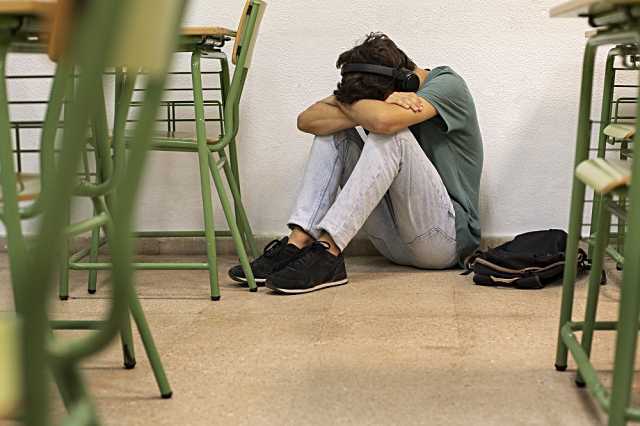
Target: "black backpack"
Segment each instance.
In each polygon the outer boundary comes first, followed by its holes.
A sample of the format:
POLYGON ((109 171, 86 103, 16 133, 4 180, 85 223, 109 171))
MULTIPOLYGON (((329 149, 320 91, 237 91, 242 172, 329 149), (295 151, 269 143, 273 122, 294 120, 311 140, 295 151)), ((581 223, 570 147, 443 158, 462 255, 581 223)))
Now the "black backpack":
MULTIPOLYGON (((567 235, 563 230, 551 230, 530 232, 516 236, 514 240, 486 251, 478 251, 465 260, 466 274, 474 273, 473 280, 475 284, 487 286, 513 287, 519 289, 542 289, 548 284, 561 278, 564 270, 567 235)), ((578 257, 578 266, 580 270, 586 270, 586 254, 583 250, 579 250, 578 257)))

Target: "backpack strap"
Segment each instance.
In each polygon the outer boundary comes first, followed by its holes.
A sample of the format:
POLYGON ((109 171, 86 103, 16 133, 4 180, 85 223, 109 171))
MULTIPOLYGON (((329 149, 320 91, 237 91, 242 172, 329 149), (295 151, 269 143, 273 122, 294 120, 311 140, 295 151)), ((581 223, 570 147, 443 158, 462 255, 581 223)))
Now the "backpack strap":
POLYGON ((497 287, 510 287, 518 289, 531 290, 543 289, 545 285, 542 282, 539 275, 534 274, 523 276, 524 277, 504 278, 491 275, 487 276, 478 276, 474 277, 474 281, 477 285, 497 287))
POLYGON ((485 253, 481 250, 477 250, 464 259, 464 271, 459 275, 465 276, 471 274, 473 271, 473 266, 477 258, 483 255, 485 253))
POLYGON ((475 260, 474 264, 470 266, 475 266, 475 264, 483 265, 493 270, 507 274, 518 275, 524 275, 543 272, 557 268, 562 267, 565 263, 564 261, 560 261, 543 267, 530 267, 519 269, 513 269, 504 267, 496 264, 484 259, 480 258, 475 260))

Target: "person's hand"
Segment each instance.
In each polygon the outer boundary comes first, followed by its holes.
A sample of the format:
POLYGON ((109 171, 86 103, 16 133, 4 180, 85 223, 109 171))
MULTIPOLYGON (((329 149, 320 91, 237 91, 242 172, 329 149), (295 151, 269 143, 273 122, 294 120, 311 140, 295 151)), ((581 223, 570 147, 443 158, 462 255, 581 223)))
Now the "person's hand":
POLYGON ((409 109, 417 113, 423 111, 423 105, 420 97, 416 93, 410 92, 393 92, 385 101, 386 103, 393 104, 400 106, 406 109, 409 109))

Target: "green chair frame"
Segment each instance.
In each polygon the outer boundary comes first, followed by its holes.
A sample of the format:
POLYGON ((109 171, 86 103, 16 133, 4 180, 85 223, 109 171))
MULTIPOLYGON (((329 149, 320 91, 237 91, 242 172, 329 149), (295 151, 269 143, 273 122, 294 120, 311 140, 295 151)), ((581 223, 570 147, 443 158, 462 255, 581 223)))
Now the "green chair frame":
MULTIPOLYGON (((86 135, 91 122, 100 122, 105 108, 102 92, 102 73, 111 60, 127 62, 132 56, 121 51, 144 42, 131 38, 130 29, 140 22, 131 22, 130 16, 142 17, 143 1, 120 0, 109 2, 94 2, 87 6, 71 34, 76 34, 66 55, 60 59, 54 80, 41 140, 41 192, 31 205, 20 207, 11 142, 11 133, 5 75, 6 54, 14 41, 20 37, 25 21, 22 16, 0 16, 0 130, 5 136, 5 143, 0 144, 0 184, 2 195, 0 218, 6 227, 11 278, 17 317, 21 325, 19 346, 22 357, 22 374, 24 386, 24 424, 32 426, 49 424, 48 371, 52 371, 68 412, 63 424, 73 425, 98 424, 95 408, 78 369, 80 361, 102 350, 127 326, 130 310, 137 322, 163 397, 171 397, 171 390, 133 286, 133 246, 131 237, 132 213, 168 69, 169 46, 163 54, 167 58, 156 58, 160 65, 147 80, 147 91, 128 161, 120 179, 109 179, 97 185, 77 181, 76 171, 86 148, 86 135), (62 249, 66 238, 89 231, 96 227, 103 227, 107 230, 113 257, 112 279, 113 295, 111 308, 106 321, 48 321, 48 294, 59 263, 51 253, 62 249), (82 222, 67 226, 72 196, 90 197, 99 215, 82 222), (65 343, 51 338, 51 329, 73 329, 96 330, 86 338, 65 343), (21 220, 41 216, 38 233, 32 241, 25 240, 21 220), (69 109, 59 150, 55 147, 62 105, 69 109), (116 193, 117 197, 112 209, 107 208, 106 196, 116 193), (72 89, 73 76, 76 69, 80 71, 76 90, 72 89)), ((165 28, 168 47, 177 35, 186 0, 162 6, 167 14, 158 14, 165 28)), ((125 110, 129 102, 123 97, 114 126, 114 144, 124 145, 125 110)), ((135 72, 129 71, 128 93, 133 91, 135 72)), ((96 150, 101 150, 109 140, 96 138, 96 150)), ((109 155, 101 158, 107 163, 111 160, 109 155)))
MULTIPOLYGON (((619 113, 614 96, 616 85, 616 67, 615 62, 620 59, 624 62, 628 56, 640 54, 640 46, 618 45, 608 51, 605 67, 601 112, 599 123, 600 129, 595 150, 597 157, 604 158, 607 153, 607 145, 612 140, 605 134, 604 129, 618 118, 619 113)), ((620 268, 624 262, 623 246, 626 223, 624 218, 618 217, 617 230, 615 237, 615 245, 608 245, 606 250, 608 255, 615 260, 620 268)), ((590 235, 596 235, 595 230, 599 221, 598 215, 600 210, 600 204, 605 197, 598 193, 594 193, 591 214, 590 235)), ((629 146, 629 141, 620 141, 620 159, 626 159, 629 146)), ((588 238, 588 259, 591 263, 596 242, 588 238)), ((621 207, 627 205, 627 200, 625 194, 619 194, 618 203, 621 207)))
MULTIPOLYGON (((216 237, 232 237, 251 292, 257 292, 257 287, 249 262, 249 254, 254 257, 258 255, 254 238, 241 198, 236 141, 240 121, 239 104, 248 73, 261 19, 266 7, 266 2, 259 0, 249 0, 240 22, 233 56, 236 66, 231 79, 227 57, 220 50, 228 35, 213 38, 204 44, 201 36, 183 35, 180 40, 178 50, 191 52, 191 71, 196 131, 194 137, 176 138, 171 135, 154 137, 152 149, 156 151, 197 153, 204 220, 204 231, 157 231, 136 233, 136 237, 206 237, 207 262, 135 262, 134 267, 141 270, 172 270, 201 269, 209 271, 210 295, 212 301, 220 300, 216 254, 216 237), (201 67, 203 59, 213 59, 221 62, 221 93, 223 108, 223 128, 221 139, 211 144, 206 135, 205 106, 201 67), (215 231, 214 213, 211 189, 211 178, 218 194, 225 217, 230 231, 215 231), (226 192, 225 180, 231 192, 233 205, 226 192)), ((91 247, 71 256, 68 263, 70 270, 89 270, 88 292, 92 295, 96 290, 96 271, 110 269, 111 263, 97 261, 99 245, 105 241, 100 239, 99 230, 94 230, 91 239, 91 247), (89 261, 80 261, 88 255, 89 261)), ((68 299, 68 277, 63 275, 60 282, 59 297, 63 300, 68 299)))
MULTIPOLYGON (((621 215, 626 218, 627 230, 624 242, 624 258, 615 259, 624 262, 624 267, 618 321, 596 321, 596 311, 603 263, 609 240, 611 212, 621 214, 619 207, 615 207, 610 196, 597 196, 593 222, 595 233, 589 240, 593 247, 586 314, 583 322, 573 321, 574 290, 577 271, 577 256, 584 210, 585 184, 574 175, 572 189, 569 234, 566 251, 567 256, 564 275, 557 350, 555 366, 558 371, 566 371, 569 350, 578 366, 577 385, 585 384, 600 405, 609 415, 609 425, 615 426, 624 425, 629 419, 640 420, 640 410, 629 407, 638 330, 638 320, 640 311, 640 200, 640 162, 633 160, 632 179, 629 189, 618 193, 618 197, 630 197, 631 202, 629 212, 621 215), (596 372, 589 360, 594 330, 616 330, 613 384, 611 394, 606 390, 599 380, 596 372), (583 333, 580 343, 574 334, 577 330, 583 333)), ((589 16, 591 25, 601 27, 596 34, 588 39, 584 54, 578 128, 574 168, 588 159, 591 133, 590 119, 592 102, 595 59, 598 48, 605 45, 636 44, 640 42, 640 7, 633 5, 603 3, 592 8, 602 12, 589 16)), ((638 105, 636 126, 640 125, 640 105, 638 105)), ((605 99, 612 96, 605 86, 605 99)), ((610 70, 613 55, 609 55, 608 66, 610 70)), ((610 83, 611 74, 607 73, 605 80, 610 83)), ((640 136, 635 136, 634 145, 640 141, 640 136)))

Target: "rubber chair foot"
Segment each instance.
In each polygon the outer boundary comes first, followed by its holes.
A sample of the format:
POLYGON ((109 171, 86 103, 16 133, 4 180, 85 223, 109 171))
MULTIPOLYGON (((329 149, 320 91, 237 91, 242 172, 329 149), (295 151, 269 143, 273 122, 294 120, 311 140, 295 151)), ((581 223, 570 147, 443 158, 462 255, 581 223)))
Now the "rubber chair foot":
POLYGON ((214 301, 219 301, 221 300, 221 296, 211 296, 211 300, 214 301))
POLYGON ((173 394, 173 393, 171 390, 170 392, 165 394, 161 394, 162 399, 171 399, 173 394))
POLYGON ((256 287, 257 288, 252 288, 251 287, 250 292, 254 293, 258 292, 258 288, 256 287))
POLYGON ((92 295, 96 294, 96 290, 88 290, 88 293, 92 295))
POLYGON ((575 379, 575 385, 579 388, 584 388, 586 387, 586 383, 582 380, 575 379))
POLYGON ((59 299, 62 301, 67 301, 69 298, 69 296, 59 296, 59 299))
POLYGON ((136 360, 135 356, 132 355, 132 353, 129 348, 126 344, 123 344, 123 355, 124 359, 123 364, 125 369, 129 370, 134 368, 136 365, 136 360))
POLYGON ((555 364, 555 369, 560 372, 563 372, 567 370, 567 365, 561 365, 555 364))

